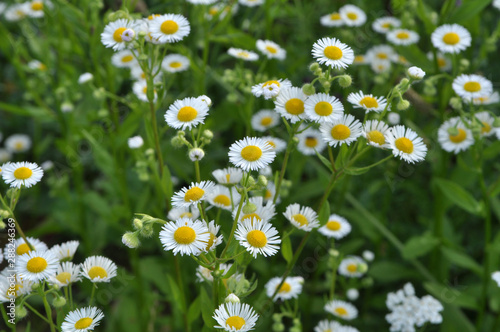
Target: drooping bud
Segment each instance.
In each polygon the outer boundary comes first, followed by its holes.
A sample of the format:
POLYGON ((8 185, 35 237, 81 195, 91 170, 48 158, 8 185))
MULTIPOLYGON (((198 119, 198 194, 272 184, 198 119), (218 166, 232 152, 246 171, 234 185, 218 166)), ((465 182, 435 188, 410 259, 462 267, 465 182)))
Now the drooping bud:
POLYGON ((133 249, 137 248, 140 244, 140 241, 137 233, 135 232, 126 232, 122 237, 122 243, 126 246, 132 249, 133 249))
POLYGON ((352 79, 350 75, 343 75, 339 77, 338 81, 339 85, 343 88, 347 88, 347 87, 351 86, 352 82, 352 79))

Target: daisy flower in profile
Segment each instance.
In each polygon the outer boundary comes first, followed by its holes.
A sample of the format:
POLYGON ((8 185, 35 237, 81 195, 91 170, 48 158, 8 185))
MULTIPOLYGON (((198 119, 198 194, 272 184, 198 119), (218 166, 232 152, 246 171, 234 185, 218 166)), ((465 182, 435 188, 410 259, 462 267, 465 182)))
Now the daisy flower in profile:
POLYGON ((140 136, 136 136, 132 137, 129 137, 127 141, 129 148, 133 149, 137 149, 143 146, 144 142, 143 138, 140 136))
POLYGON ((466 101, 470 101, 471 99, 486 96, 491 95, 493 91, 492 82, 482 76, 474 74, 469 75, 463 74, 454 79, 452 86, 455 93, 466 101))
POLYGON ((274 58, 280 60, 284 60, 286 57, 286 51, 277 44, 275 42, 268 40, 262 40, 258 39, 256 43, 256 46, 259 51, 264 54, 267 58, 272 59, 274 58))
POLYGON ((201 123, 203 124, 204 120, 208 113, 209 109, 206 103, 197 98, 190 97, 180 100, 176 100, 169 108, 165 114, 165 119, 168 125, 173 128, 178 129, 184 130, 189 129, 196 126, 201 123))
POLYGON ((105 317, 101 310, 96 307, 92 307, 88 307, 80 308, 69 312, 66 316, 61 326, 61 332, 84 332, 93 331, 95 327, 97 327, 102 319, 105 317))
POLYGON ((316 151, 320 154, 326 146, 326 144, 323 140, 320 131, 312 128, 309 128, 300 133, 297 136, 298 140, 297 148, 299 152, 305 155, 315 155, 316 151))
POLYGON ((182 72, 188 69, 190 65, 190 63, 189 59, 185 56, 178 54, 171 54, 166 56, 163 60, 162 65, 162 69, 170 73, 182 72))
POLYGON ((348 256, 342 260, 338 268, 338 273, 343 276, 348 277, 359 278, 365 274, 367 270, 367 265, 365 261, 361 258, 357 256, 348 256))
POLYGON ((304 105, 305 112, 309 119, 316 122, 320 123, 327 122, 332 122, 341 118, 344 112, 344 108, 341 102, 335 97, 329 95, 325 93, 318 93, 312 95, 308 97, 304 105))
POLYGON ((101 41, 105 46, 109 48, 113 48, 113 50, 118 51, 125 49, 127 46, 127 42, 123 38, 123 33, 129 29, 133 31, 138 30, 139 26, 134 21, 130 21, 126 19, 118 19, 118 20, 108 23, 101 34, 101 41))
MULTIPOLYGON (((268 181, 268 183, 265 190, 264 189, 263 201, 267 203, 268 202, 272 202, 276 193, 276 187, 273 181, 268 181)), ((275 203, 279 203, 280 201, 279 195, 275 203)))
POLYGON ((366 22, 366 17, 367 19, 365 12, 355 5, 348 4, 346 5, 345 5, 339 9, 339 13, 342 18, 344 22, 347 26, 360 26, 366 22))
POLYGON ((110 279, 117 275, 117 267, 115 263, 109 259, 105 257, 101 256, 91 256, 87 257, 82 265, 81 275, 89 280, 93 283, 102 282, 110 282, 110 279))
POLYGON ((366 57, 365 55, 356 55, 354 58, 353 64, 356 65, 360 65, 369 64, 369 62, 366 57))
MULTIPOLYGON (((437 52, 436 57, 437 55, 437 63, 440 71, 450 71, 452 67, 452 64, 450 60, 444 55, 441 52, 437 52)), ((434 61, 434 56, 432 52, 428 52, 430 53, 427 53, 427 58, 432 61, 434 61)))
POLYGON ((120 68, 130 68, 138 65, 137 61, 134 56, 133 53, 129 50, 126 49, 121 51, 117 52, 112 56, 111 61, 114 66, 120 68))
POLYGON ((301 230, 308 232, 312 231, 315 228, 319 227, 319 222, 317 214, 312 208, 304 206, 300 206, 300 205, 296 203, 288 206, 283 214, 294 226, 301 230))
POLYGON ((39 182, 43 176, 44 173, 42 168, 35 163, 27 162, 17 162, 5 164, 2 170, 1 174, 3 179, 6 184, 10 184, 11 187, 18 188, 24 187, 29 188, 39 182))
POLYGON ((481 125, 481 135, 482 137, 486 137, 491 136, 495 134, 495 129, 493 125, 494 121, 495 120, 493 116, 491 116, 489 112, 485 111, 481 112, 479 112, 475 114, 476 121, 477 119, 481 125))
POLYGON ((295 123, 305 118, 305 101, 307 100, 307 96, 303 93, 301 88, 296 87, 292 87, 287 89, 283 89, 276 99, 275 102, 275 111, 277 112, 286 119, 290 120, 291 123, 295 123))
POLYGON ((241 195, 235 191, 231 193, 229 188, 221 185, 215 185, 214 189, 207 195, 207 200, 211 205, 227 210, 231 211, 234 206, 238 205, 241 195))
POLYGON ((61 287, 70 285, 69 284, 81 281, 81 268, 80 264, 75 264, 71 262, 62 262, 57 268, 55 275, 51 277, 50 281, 52 284, 56 284, 61 287))
MULTIPOLYGON (((15 250, 16 255, 20 256, 25 254, 31 252, 31 250, 29 246, 25 242, 23 238, 18 238, 15 242, 16 252, 15 250)), ((28 242, 32 246, 34 251, 41 251, 39 252, 47 251, 48 249, 47 245, 43 242, 35 238, 31 237, 27 237, 28 242)), ((9 252, 7 246, 4 250, 4 252, 9 252)))
POLYGON ((261 83, 252 86, 252 92, 254 96, 259 97, 264 96, 265 99, 270 99, 275 97, 279 95, 280 91, 283 89, 292 88, 291 82, 287 79, 278 79, 276 80, 271 80, 261 83))
POLYGON ((257 53, 247 50, 236 48, 229 48, 227 52, 233 57, 247 61, 254 61, 258 60, 259 57, 257 53))
POLYGON ((496 104, 500 102, 500 97, 499 93, 495 91, 489 95, 484 96, 475 98, 473 98, 473 104, 476 105, 487 105, 496 104))
POLYGON ((244 139, 237 141, 230 146, 228 155, 231 163, 247 172, 251 170, 254 171, 262 168, 272 163, 276 156, 276 154, 271 145, 261 138, 253 137, 245 137, 244 139))
POLYGON ((33 282, 37 282, 46 280, 56 273, 59 261, 51 251, 31 251, 16 258, 16 271, 20 278, 24 280, 25 279, 33 282))
POLYGON ((463 123, 459 117, 454 117, 444 122, 440 127, 438 131, 438 140, 443 150, 457 154, 462 151, 467 150, 470 146, 474 144, 474 139, 472 133, 463 123))
POLYGON ((79 245, 79 241, 73 240, 74 241, 69 241, 64 243, 55 245, 50 249, 55 256, 61 261, 65 261, 73 259, 73 257, 79 245))
POLYGON ((338 12, 332 12, 331 14, 325 15, 320 18, 320 21, 321 25, 328 27, 338 27, 344 25, 344 22, 341 16, 338 12))
POLYGON ((387 33, 393 29, 398 28, 401 26, 401 22, 398 18, 392 17, 383 17, 376 19, 372 24, 372 29, 376 32, 383 34, 387 33))
POLYGON ((388 130, 389 130, 389 126, 385 123, 381 121, 375 120, 368 120, 363 127, 363 135, 367 140, 369 145, 379 148, 389 148, 388 142, 386 140, 385 136, 388 130))
POLYGON ((171 43, 179 41, 185 38, 189 34, 191 29, 188 20, 184 16, 177 14, 164 14, 166 15, 155 16, 149 23, 149 27, 152 37, 157 39, 161 43, 171 43))
POLYGON ((211 98, 206 95, 200 95, 202 96, 198 96, 197 99, 203 102, 209 107, 210 107, 212 106, 212 102, 211 98))
POLYGON ((374 61, 370 63, 371 70, 372 69, 375 73, 379 74, 387 72, 391 69, 391 62, 389 61, 374 61))
POLYGON ((314 332, 328 332, 341 331, 343 332, 343 326, 339 323, 335 321, 321 320, 318 324, 314 329, 314 332))
POLYGON ((416 80, 420 80, 424 78, 426 73, 420 68, 415 66, 411 66, 413 67, 408 68, 407 73, 411 79, 416 80))
POLYGON ((500 271, 495 271, 497 272, 493 272, 491 276, 492 280, 496 282, 500 288, 500 271))
POLYGON ((188 207, 192 205, 196 205, 202 201, 206 200, 207 194, 211 192, 214 188, 215 184, 211 181, 203 181, 199 183, 193 183, 188 187, 183 187, 180 191, 176 192, 172 198, 172 205, 175 207, 188 207))
POLYGON ((443 53, 459 53, 469 47, 472 39, 469 31, 462 26, 457 24, 446 24, 437 28, 431 35, 431 39, 433 46, 443 53))
POLYGON ((243 172, 240 168, 228 167, 230 168, 219 169, 212 172, 212 176, 216 179, 218 183, 228 185, 234 185, 240 182, 243 176, 243 172))
POLYGON ((329 302, 325 305, 324 309, 335 316, 345 320, 351 320, 355 319, 358 315, 358 311, 355 306, 348 302, 339 300, 334 300, 329 302))
POLYGON ((323 123, 320 127, 320 131, 323 137, 327 144, 334 147, 344 144, 350 145, 352 142, 356 141, 358 137, 362 135, 362 125, 360 121, 356 119, 353 115, 348 114, 344 114, 340 119, 330 123, 328 122, 323 123))
MULTIPOLYGON (((283 300, 283 301, 298 297, 302 291, 302 286, 304 279, 301 277, 287 277, 276 295, 273 300, 276 301, 279 299, 283 300)), ((275 277, 270 279, 265 286, 267 296, 272 297, 277 288, 280 284, 282 279, 281 277, 275 277)))
POLYGON ((427 148, 423 141, 423 139, 417 135, 414 131, 401 125, 390 128, 386 135, 386 138, 393 152, 394 156, 399 157, 409 163, 419 162, 424 160, 427 152, 427 148))
POLYGON ((215 328, 222 329, 226 331, 235 332, 233 331, 245 332, 249 331, 253 329, 258 319, 258 315, 250 305, 241 303, 236 303, 228 302, 220 305, 215 311, 213 317, 219 325, 216 325, 215 328))
POLYGON ((394 29, 387 33, 386 36, 387 40, 393 44, 406 46, 414 44, 418 42, 420 38, 418 34, 414 31, 409 30, 405 29, 394 29))
POLYGON ((14 134, 6 138, 4 143, 7 150, 13 153, 20 153, 28 151, 31 148, 32 142, 29 136, 28 135, 20 134, 14 134))
POLYGON ((45 71, 47 70, 47 66, 43 63, 37 60, 31 60, 27 65, 31 70, 36 71, 45 71))
POLYGON ((208 229, 209 237, 207 244, 205 248, 205 251, 209 251, 215 249, 218 245, 222 243, 223 235, 217 236, 218 232, 219 231, 221 226, 220 225, 216 225, 214 220, 213 220, 206 224, 206 225, 208 229))
POLYGON ((279 123, 280 117, 277 113, 272 110, 268 109, 263 109, 253 115, 251 121, 252 128, 257 131, 263 132, 278 125, 279 123))
POLYGON ((169 211, 167 216, 168 220, 174 221, 181 218, 188 218, 193 220, 197 219, 200 215, 200 213, 197 207, 198 206, 193 205, 189 207, 177 208, 173 208, 169 211))
POLYGON ((312 53, 313 57, 321 64, 325 64, 330 67, 339 69, 344 68, 353 63, 354 59, 354 52, 348 45, 341 42, 335 38, 330 38, 326 37, 318 40, 317 42, 313 44, 312 53))
POLYGON ((375 97, 371 94, 365 94, 361 91, 356 93, 354 92, 349 94, 347 100, 356 108, 362 108, 366 110, 366 112, 374 111, 375 112, 382 112, 387 105, 387 100, 383 97, 375 97))
POLYGON ((264 3, 264 0, 238 0, 238 3, 244 6, 251 7, 253 7, 261 5, 264 3))
POLYGON ((5 11, 4 15, 6 20, 12 22, 18 21, 26 17, 29 11, 30 11, 29 4, 28 2, 24 2, 26 3, 13 4, 8 7, 5 11))
POLYGON ((398 58, 397 54, 391 46, 387 45, 376 45, 369 49, 366 54, 367 61, 371 62, 380 61, 392 62, 396 62, 398 58))
MULTIPOLYGON (((138 99, 144 102, 149 102, 149 100, 147 94, 148 88, 146 80, 142 80, 134 83, 132 89, 134 93, 138 99)), ((153 88, 154 94, 153 101, 154 103, 157 99, 157 92, 155 88, 153 88)))
POLYGON ((342 239, 351 232, 351 226, 349 222, 345 218, 335 214, 329 216, 327 223, 318 230, 323 235, 337 239, 342 239))
POLYGON ((236 240, 256 259, 259 253, 265 257, 274 255, 278 252, 281 241, 279 237, 278 232, 268 221, 260 220, 254 218, 246 219, 239 223, 235 235, 236 240))
POLYGON ((286 148, 287 146, 287 142, 282 139, 270 136, 266 136, 264 137, 260 137, 265 141, 272 147, 272 151, 276 152, 277 153, 283 152, 286 148))

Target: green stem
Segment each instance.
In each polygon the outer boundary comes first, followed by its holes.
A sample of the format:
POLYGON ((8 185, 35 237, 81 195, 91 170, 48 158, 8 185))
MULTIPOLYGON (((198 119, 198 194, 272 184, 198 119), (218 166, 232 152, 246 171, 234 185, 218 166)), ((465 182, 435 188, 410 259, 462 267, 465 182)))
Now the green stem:
POLYGON ((294 126, 291 132, 284 158, 278 181, 276 184, 275 190, 275 194, 273 200, 273 204, 276 204, 277 198, 279 197, 279 193, 286 169, 289 157, 290 154, 294 146, 293 141, 294 136, 297 129, 302 121, 301 121, 294 125, 294 126))
POLYGON ((11 327, 14 332, 15 330, 15 324, 13 324, 9 323, 9 317, 7 316, 5 308, 3 304, 1 305, 0 306, 0 310, 2 314, 2 316, 7 326, 11 327))
POLYGON ((27 303, 25 301, 24 306, 25 306, 34 313, 48 324, 50 324, 49 320, 33 307, 27 303))
MULTIPOLYGON (((336 260, 335 261, 332 267, 332 280, 330 290, 330 300, 333 300, 334 298, 336 281, 337 271, 337 258, 335 257, 332 258, 336 260)), ((331 244, 332 249, 336 248, 335 247, 335 242, 333 238, 331 244)))
POLYGON ((173 257, 174 261, 175 269, 177 280, 182 296, 182 301, 183 309, 182 307, 183 315, 184 331, 188 332, 190 331, 190 327, 187 315, 187 311, 186 307, 187 307, 183 281, 181 273, 180 265, 179 264, 178 258, 175 254, 173 257))
POLYGON ((97 287, 95 283, 93 283, 92 286, 92 290, 90 299, 89 304, 89 306, 92 306, 95 294, 95 291, 97 287))
POLYGON ((44 290, 45 287, 40 286, 39 289, 39 293, 42 298, 43 302, 47 317, 48 322, 50 327, 50 331, 53 332, 57 331, 56 330, 55 326, 52 319, 52 312, 45 293, 44 290))
POLYGON ((22 229, 9 205, 7 205, 3 198, 3 197, 0 193, 0 200, 3 206, 9 213, 11 217, 14 222, 17 232, 18 232, 25 242, 30 248, 32 250, 34 250, 34 247, 30 244, 25 235, 22 229))

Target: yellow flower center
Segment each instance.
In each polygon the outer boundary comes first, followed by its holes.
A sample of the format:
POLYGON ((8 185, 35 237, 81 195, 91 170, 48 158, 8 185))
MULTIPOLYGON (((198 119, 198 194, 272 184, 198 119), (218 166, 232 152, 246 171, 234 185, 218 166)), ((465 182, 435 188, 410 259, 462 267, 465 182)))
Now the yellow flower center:
POLYGON ((200 200, 203 196, 205 192, 204 190, 198 187, 194 187, 190 189, 185 193, 184 200, 185 202, 189 202, 196 201, 200 200))
POLYGON ((438 58, 437 63, 438 61, 438 65, 441 69, 442 68, 446 66, 446 60, 442 58, 438 58))
POLYGON ((251 161, 252 162, 257 160, 261 158, 262 154, 262 150, 258 147, 253 145, 249 145, 249 146, 244 147, 241 152, 241 157, 247 161, 251 161))
POLYGON ((225 175, 227 183, 231 182, 230 181, 230 174, 227 174, 225 175))
POLYGON ((221 194, 214 198, 214 202, 225 206, 229 206, 231 203, 230 198, 228 196, 221 194))
POLYGON ((328 221, 326 225, 326 227, 330 230, 334 231, 338 231, 341 227, 341 224, 337 221, 328 221))
POLYGON ((247 235, 247 240, 250 245, 257 248, 263 248, 267 243, 267 238, 263 231, 257 230, 251 230, 247 235))
POLYGON ((113 34, 113 39, 117 42, 122 42, 122 36, 123 32, 127 29, 125 27, 121 27, 117 29, 116 29, 114 33, 113 34))
POLYGON ((209 238, 208 243, 206 249, 207 251, 211 248, 214 243, 215 237, 215 235, 211 233, 209 233, 209 238))
POLYGON ((384 22, 381 26, 382 28, 387 29, 391 28, 392 27, 391 23, 387 22, 385 24, 384 22))
POLYGON ((176 61, 172 62, 168 65, 172 68, 179 68, 183 65, 180 62, 176 61))
POLYGON ((94 266, 89 270, 88 274, 91 280, 95 279, 96 278, 100 278, 102 279, 107 277, 108 276, 107 271, 103 268, 99 266, 94 266))
POLYGON ((359 62, 357 63, 362 62, 364 61, 364 56, 360 55, 357 55, 356 57, 355 55, 354 62, 359 62))
POLYGON ((470 82, 465 83, 463 87, 467 92, 476 92, 481 90, 481 86, 479 82, 474 81, 470 81, 470 82))
POLYGON ((347 267, 347 271, 351 273, 355 273, 357 270, 357 264, 351 263, 353 264, 348 264, 347 267))
POLYGON ((123 63, 127 63, 133 60, 133 56, 131 55, 127 55, 123 56, 121 60, 123 63))
POLYGON ((237 330, 240 330, 245 324, 245 320, 242 318, 238 316, 230 316, 226 321, 226 325, 237 330))
POLYGON ((378 103, 378 101, 374 98, 370 96, 364 96, 359 102, 360 105, 366 108, 375 108, 379 106, 378 103))
POLYGON ((263 117, 261 120, 261 125, 263 126, 267 126, 271 125, 271 124, 273 120, 271 117, 263 117))
POLYGON ((40 257, 33 257, 35 258, 31 258, 27 263, 27 270, 32 273, 39 273, 45 270, 47 266, 48 265, 46 260, 44 258, 40 257))
POLYGON ((376 143, 379 145, 381 145, 385 144, 385 138, 383 134, 379 131, 378 130, 374 130, 367 133, 367 137, 369 141, 376 143))
POLYGON ((341 18, 341 17, 339 13, 333 13, 330 15, 330 19, 334 21, 342 19, 341 18))
POLYGON ((85 317, 80 319, 75 323, 74 328, 77 329, 83 329, 87 328, 92 324, 93 320, 93 319, 89 317, 85 317))
POLYGON ((272 141, 268 140, 267 142, 274 150, 276 148, 276 144, 272 141))
POLYGON ((348 313, 346 309, 342 307, 339 307, 335 308, 335 311, 338 315, 343 316, 347 315, 347 313, 348 313))
POLYGON ((271 53, 274 54, 278 53, 277 52, 277 49, 274 47, 270 46, 266 46, 266 50, 271 53))
POLYGON ((413 152, 413 144, 411 140, 405 137, 401 137, 401 138, 396 139, 395 144, 397 149, 405 153, 409 154, 413 152))
POLYGON ((25 243, 19 245, 16 250, 16 254, 20 256, 21 255, 25 254, 31 251, 30 247, 25 243))
POLYGON ((278 292, 281 293, 287 293, 291 291, 291 287, 289 283, 285 282, 284 282, 282 286, 280 288, 278 292))
POLYGON ((396 37, 399 39, 408 39, 410 37, 409 33, 403 31, 398 33, 397 32, 396 37))
POLYGON ((238 53, 237 52, 237 56, 244 57, 242 58, 247 58, 249 57, 249 53, 245 51, 243 51, 238 53))
POLYGON ((305 145, 310 148, 313 148, 317 146, 318 142, 317 138, 313 137, 306 137, 305 141, 305 145))
POLYGON ((491 131, 491 127, 488 123, 484 122, 482 122, 482 126, 483 125, 481 129, 481 133, 483 134, 485 133, 489 133, 491 131))
POLYGON ((31 4, 31 6, 32 10, 36 11, 40 11, 43 10, 43 3, 39 1, 36 1, 31 4))
MULTIPOLYGON (((252 214, 247 214, 242 217, 241 220, 243 221, 248 219, 252 220, 254 217, 257 221, 261 221, 262 219, 259 215, 255 213, 250 213, 252 214)), ((252 224, 253 226, 253 221, 252 224)))
POLYGON ((26 167, 19 167, 19 168, 15 170, 13 174, 16 179, 20 180, 24 180, 29 179, 32 175, 33 174, 32 170, 26 167))
POLYGON ((350 135, 351 134, 351 130, 346 125, 340 124, 338 124, 334 126, 331 131, 331 135, 334 139, 339 140, 343 140, 347 139, 350 135))
POLYGON ((327 46, 324 50, 324 55, 328 58, 334 60, 338 60, 342 58, 343 54, 342 50, 339 47, 335 46, 327 46))
POLYGON ((287 112, 293 115, 298 115, 303 113, 304 111, 304 103, 301 99, 295 98, 290 98, 285 104, 285 108, 287 112))
POLYGON ((449 32, 444 35, 442 39, 444 43, 449 45, 453 45, 457 44, 460 40, 460 38, 458 34, 453 32, 449 32))
POLYGON ((271 80, 266 82, 265 82, 262 87, 265 88, 263 87, 269 86, 273 84, 276 84, 279 88, 280 86, 280 85, 279 81, 275 80, 271 80))
POLYGON ((292 216, 293 219, 302 226, 307 225, 309 224, 308 220, 304 215, 300 214, 296 214, 292 216))
POLYGON ((179 111, 177 117, 178 120, 182 122, 189 122, 195 119, 198 113, 196 109, 190 106, 183 106, 179 111))
POLYGON ((265 199, 271 199, 273 196, 272 192, 268 189, 267 189, 264 196, 265 199))
POLYGON ((144 94, 147 94, 147 86, 145 86, 142 91, 144 94))
POLYGON ((209 10, 209 14, 213 16, 217 14, 218 13, 218 9, 215 7, 211 7, 209 10))
POLYGON ((163 33, 169 35, 174 33, 178 31, 179 27, 177 23, 175 21, 171 20, 166 20, 161 24, 160 29, 163 33))
POLYGON ((62 272, 56 276, 56 279, 63 284, 67 284, 70 280, 71 278, 71 274, 68 272, 62 272))
POLYGON ((179 216, 182 218, 186 217, 187 218, 192 218, 192 216, 193 216, 191 212, 187 212, 183 213, 179 216))
POLYGON ((376 55, 379 59, 383 59, 383 60, 388 58, 388 55, 385 53, 379 53, 376 55))
POLYGON ((347 14, 347 17, 351 20, 356 20, 358 16, 356 13, 352 12, 351 12, 347 14))
POLYGON ((182 244, 189 244, 195 241, 196 237, 196 233, 195 232, 191 227, 187 226, 180 226, 174 233, 174 239, 177 243, 182 244))
POLYGON ((333 110, 333 108, 331 104, 327 102, 323 101, 321 101, 316 104, 314 109, 316 114, 320 115, 321 116, 327 116, 331 114, 333 110))
POLYGON ((458 134, 456 135, 449 135, 449 138, 451 142, 455 143, 459 143, 465 140, 466 138, 466 133, 464 129, 458 128, 458 134))
POLYGON ((48 68, 47 67, 45 64, 41 63, 40 62, 39 69, 39 70, 44 71, 48 68))

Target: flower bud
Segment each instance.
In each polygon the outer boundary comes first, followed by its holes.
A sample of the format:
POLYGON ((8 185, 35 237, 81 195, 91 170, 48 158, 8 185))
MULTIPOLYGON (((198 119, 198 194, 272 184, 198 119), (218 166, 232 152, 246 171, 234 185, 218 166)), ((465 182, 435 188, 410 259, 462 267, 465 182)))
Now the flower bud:
POLYGON ((347 75, 343 75, 339 77, 338 81, 339 85, 343 88, 347 88, 348 87, 352 84, 352 80, 351 76, 347 75))
POLYGON ((339 251, 334 249, 329 249, 328 252, 329 255, 333 257, 338 257, 339 255, 339 251))
POLYGON ((263 175, 259 175, 257 183, 259 186, 266 187, 268 183, 268 182, 267 178, 263 175))
POLYGON ((171 143, 174 148, 180 148, 184 145, 184 141, 179 137, 177 136, 173 136, 171 140, 171 143))
POLYGON ((213 139, 213 135, 214 136, 212 131, 207 129, 205 130, 204 130, 202 134, 203 136, 204 137, 210 140, 213 139))
POLYGON ((144 223, 144 227, 141 230, 141 235, 147 238, 152 236, 154 232, 153 225, 149 223, 145 224, 144 223))
POLYGON ((280 322, 281 323, 276 323, 272 325, 273 332, 284 332, 285 330, 285 326, 284 324, 280 322))
POLYGON ((453 97, 451 98, 449 103, 451 107, 455 110, 461 110, 462 108, 462 102, 461 98, 457 97, 453 97))
POLYGON ((143 225, 144 225, 142 219, 136 218, 134 218, 133 223, 133 227, 137 230, 138 230, 142 229, 143 225))
POLYGON ((0 221, 0 230, 1 230, 5 229, 6 225, 1 219, 0 221))
POLYGON ((498 128, 500 127, 500 119, 499 117, 495 117, 495 118, 493 122, 493 127, 498 128))
POLYGON ((3 219, 5 219, 9 217, 10 216, 10 212, 6 210, 0 210, 0 217, 3 219))
POLYGON ((189 157, 192 162, 198 161, 202 159, 205 155, 205 152, 200 148, 194 148, 189 151, 189 157))
POLYGON ((244 206, 243 205, 242 211, 245 215, 253 213, 257 210, 257 206, 253 203, 249 202, 244 206))
POLYGON ((311 84, 304 84, 302 88, 302 92, 307 95, 312 95, 316 93, 314 86, 311 84))
POLYGON ((15 309, 15 316, 17 319, 21 319, 27 316, 28 313, 26 308, 23 306, 16 306, 15 309))
POLYGON ((240 299, 233 293, 229 294, 225 299, 225 303, 240 303, 240 299))
POLYGON ((128 42, 132 41, 135 37, 136 35, 134 30, 129 28, 124 31, 123 32, 121 36, 123 41, 128 42))
POLYGON ((358 290, 354 288, 351 288, 347 290, 346 295, 349 300, 354 301, 358 299, 359 297, 359 292, 358 290))
POLYGON ((468 60, 464 58, 460 59, 459 65, 460 71, 467 71, 470 65, 470 64, 469 60, 468 60))
POLYGON ((310 64, 309 69, 311 72, 315 72, 318 69, 320 69, 320 65, 316 62, 310 64))
POLYGON ((397 107, 397 108, 400 112, 401 111, 407 110, 410 106, 410 102, 406 100, 402 99, 398 102, 397 107))
POLYGON ((109 115, 109 111, 106 109, 99 109, 97 113, 98 117, 103 118, 107 118, 109 115))
POLYGON ((447 129, 448 134, 451 136, 457 136, 459 134, 459 130, 455 127, 451 127, 447 129))
POLYGON ((281 322, 282 320, 282 316, 279 314, 276 313, 272 315, 272 318, 274 322, 281 322))
POLYGON ((60 108, 63 113, 71 112, 74 108, 73 104, 71 102, 67 102, 67 101, 61 104, 60 108))
POLYGON ((255 179, 251 176, 248 177, 247 186, 251 186, 255 185, 256 182, 255 179))
POLYGON ((209 107, 212 105, 212 101, 208 96, 204 95, 203 95, 196 98, 202 101, 209 107))
POLYGON ((362 255, 365 260, 370 262, 374 260, 375 256, 375 255, 372 251, 366 250, 364 251, 363 251, 362 255))
POLYGON ((67 302, 65 298, 61 296, 57 296, 59 297, 55 297, 52 302, 52 306, 55 308, 60 308, 67 304, 65 303, 67 302))
POLYGON ((126 246, 132 249, 133 249, 137 248, 140 244, 140 241, 137 233, 135 232, 126 232, 122 237, 122 243, 126 246))
POLYGON ((362 273, 366 273, 368 269, 368 265, 365 263, 362 263, 358 264, 358 271, 362 273))
POLYGON ((411 78, 414 80, 419 80, 423 79, 426 73, 420 68, 415 66, 411 66, 413 67, 408 68, 407 72, 410 78, 411 78))

